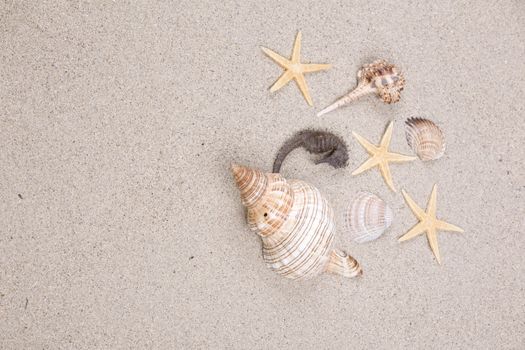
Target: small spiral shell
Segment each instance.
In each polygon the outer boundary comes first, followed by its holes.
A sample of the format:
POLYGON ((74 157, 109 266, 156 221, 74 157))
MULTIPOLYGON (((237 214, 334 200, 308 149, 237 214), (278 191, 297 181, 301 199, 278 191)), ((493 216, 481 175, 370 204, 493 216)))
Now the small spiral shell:
POLYGON ((232 164, 232 171, 236 184, 239 189, 242 203, 247 207, 253 207, 264 194, 268 185, 268 180, 266 176, 263 172, 234 164, 232 164))
POLYGON ((398 102, 405 85, 405 79, 403 74, 398 67, 390 63, 383 59, 379 59, 369 64, 364 65, 357 73, 358 83, 357 87, 337 100, 333 103, 319 112, 316 116, 321 116, 335 110, 356 100, 365 95, 374 93, 383 100, 383 102, 389 104, 398 102))

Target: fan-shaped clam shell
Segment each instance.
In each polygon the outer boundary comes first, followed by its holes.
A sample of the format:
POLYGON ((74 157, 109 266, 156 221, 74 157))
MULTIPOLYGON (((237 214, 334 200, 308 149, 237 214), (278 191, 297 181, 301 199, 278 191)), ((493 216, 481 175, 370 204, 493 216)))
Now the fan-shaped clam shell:
POLYGON ((347 254, 332 247, 335 235, 335 224, 332 210, 328 203, 317 188, 303 181, 297 180, 286 180, 280 174, 266 173, 253 169, 232 164, 232 171, 236 182, 241 192, 241 199, 247 210, 247 220, 251 229, 258 233, 262 240, 263 248, 263 258, 269 268, 285 277, 293 279, 307 279, 325 272, 337 274, 347 277, 353 277, 361 274, 361 268, 357 261, 347 254))
POLYGON ((406 121, 405 132, 407 141, 409 145, 422 161, 426 161, 438 159, 444 154, 445 148, 445 142, 444 135, 440 128, 431 120, 422 118, 414 117, 416 118, 410 118, 406 121))
POLYGON ((391 224, 393 219, 393 213, 389 206, 379 197, 369 192, 360 192, 352 203, 350 203, 344 215, 344 230, 350 235, 351 239, 358 243, 362 243, 374 240, 381 236, 391 224))

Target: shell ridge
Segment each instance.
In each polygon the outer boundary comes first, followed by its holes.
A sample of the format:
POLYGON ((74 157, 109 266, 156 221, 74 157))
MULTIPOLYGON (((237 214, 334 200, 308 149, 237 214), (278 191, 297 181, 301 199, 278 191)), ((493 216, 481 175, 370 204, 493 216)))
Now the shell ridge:
POLYGON ((295 197, 300 199, 297 203, 302 209, 297 211, 297 224, 293 229, 290 240, 279 247, 274 247, 273 254, 269 254, 268 250, 265 251, 265 259, 273 270, 286 276, 286 277, 295 278, 299 276, 305 277, 314 274, 324 266, 319 267, 320 257, 327 252, 327 248, 322 249, 322 247, 332 243, 333 239, 333 223, 326 219, 329 208, 327 203, 316 188, 302 181, 295 181, 292 185, 293 191, 302 194, 295 197), (316 258, 312 259, 311 253, 316 251, 316 258), (315 227, 315 231, 310 231, 312 226, 315 227))
POLYGON ((353 201, 350 202, 344 215, 344 230, 356 243, 364 243, 379 238, 390 226, 392 222, 392 212, 389 206, 379 197, 374 194, 367 192, 359 192, 353 201))
MULTIPOLYGON (((335 238, 335 228, 334 213, 328 202, 316 187, 305 182, 297 180, 288 181, 278 174, 265 174, 260 171, 235 165, 231 165, 235 180, 240 190, 243 203, 247 208, 247 217, 248 225, 261 237, 263 259, 269 268, 285 277, 292 279, 308 279, 330 270, 328 266, 330 262, 335 238)), ((342 260, 339 268, 343 268, 341 275, 351 277, 350 269, 356 270, 359 265, 353 258, 347 257, 342 260)), ((322 139, 320 147, 326 147, 329 140, 322 139)))
POLYGON ((413 117, 406 120, 405 125, 405 133, 407 142, 409 146, 417 155, 422 161, 427 161, 439 159, 443 156, 446 146, 446 144, 443 133, 439 126, 432 121, 428 119, 417 117, 413 117))

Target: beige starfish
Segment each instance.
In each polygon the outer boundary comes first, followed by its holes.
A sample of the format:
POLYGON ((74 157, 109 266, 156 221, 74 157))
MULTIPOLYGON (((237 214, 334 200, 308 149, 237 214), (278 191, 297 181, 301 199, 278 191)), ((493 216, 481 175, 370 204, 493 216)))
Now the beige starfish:
POLYGON ((295 79, 298 86, 307 102, 311 106, 313 106, 312 100, 309 93, 304 76, 304 73, 309 73, 324 70, 331 68, 331 64, 304 64, 300 62, 301 40, 301 32, 298 32, 294 43, 292 55, 290 60, 282 56, 267 48, 261 47, 264 53, 285 69, 285 71, 271 87, 269 91, 274 92, 278 90, 288 83, 290 80, 295 79))
POLYGON ((436 219, 436 207, 437 185, 434 185, 432 191, 427 207, 426 212, 418 206, 408 194, 402 189, 402 193, 407 203, 420 222, 417 224, 398 240, 401 241, 406 241, 419 235, 426 231, 428 241, 433 252, 439 264, 441 264, 441 262, 436 233, 440 230, 459 232, 465 232, 461 228, 441 220, 436 219))
POLYGON ((393 126, 393 120, 388 126, 382 138, 379 146, 374 145, 364 138, 356 133, 352 132, 354 136, 367 151, 372 156, 367 160, 357 169, 351 175, 357 175, 376 166, 378 166, 385 181, 392 191, 396 192, 392 179, 388 163, 391 162, 405 162, 414 160, 416 157, 389 152, 388 149, 391 139, 393 126))

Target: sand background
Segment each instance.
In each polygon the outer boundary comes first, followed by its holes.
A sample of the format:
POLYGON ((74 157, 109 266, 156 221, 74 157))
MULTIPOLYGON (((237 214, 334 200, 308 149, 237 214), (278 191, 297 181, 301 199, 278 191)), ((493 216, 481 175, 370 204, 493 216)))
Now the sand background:
POLYGON ((523 1, 405 1, 302 1, 294 4, 277 1, 166 2, 134 1, 2 1, 0 9, 0 349, 100 349, 107 348, 364 349, 523 349, 525 345, 524 143, 525 7, 523 1), (336 241, 362 262, 365 274, 360 280, 346 280, 327 275, 306 283, 293 283, 269 271, 262 262, 260 241, 246 226, 243 210, 229 170, 232 161, 269 170, 279 145, 294 132, 306 127, 322 127, 344 136, 351 153, 348 169, 340 170, 314 165, 306 151, 296 151, 284 163, 283 175, 313 182, 333 204, 339 227, 345 205, 361 190, 373 191, 390 204, 396 217, 390 231, 370 244, 356 245, 340 234, 336 241), (412 115, 430 116, 445 130, 448 148, 443 159, 427 165, 419 161, 391 166, 396 187, 405 188, 420 205, 425 205, 434 182, 438 184, 438 216, 465 229, 465 234, 441 233, 438 238, 444 264, 437 265, 424 236, 401 244, 396 239, 417 222, 400 195, 389 191, 376 169, 353 178, 350 174, 367 156, 351 135, 353 129, 372 141, 378 141, 389 120, 395 120, 391 150, 409 154, 404 135, 403 120, 412 115), (382 57, 401 65, 408 81, 400 103, 386 106, 373 96, 319 119, 314 114, 353 86, 360 65, 382 57), (259 50, 262 45, 289 56, 297 29, 302 31, 304 61, 334 64, 330 71, 306 76, 316 108, 309 108, 293 83, 273 95, 267 90, 282 71, 259 50))

